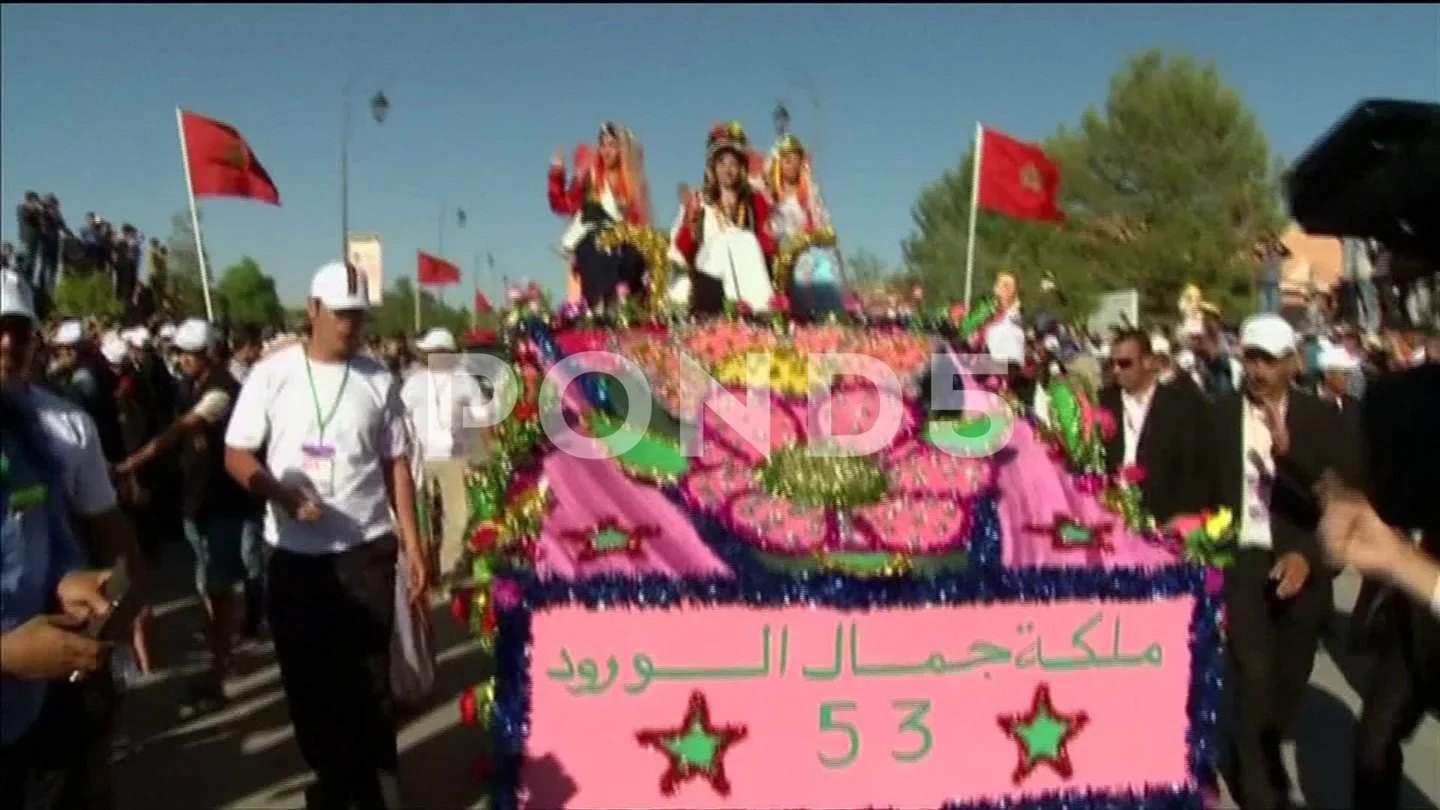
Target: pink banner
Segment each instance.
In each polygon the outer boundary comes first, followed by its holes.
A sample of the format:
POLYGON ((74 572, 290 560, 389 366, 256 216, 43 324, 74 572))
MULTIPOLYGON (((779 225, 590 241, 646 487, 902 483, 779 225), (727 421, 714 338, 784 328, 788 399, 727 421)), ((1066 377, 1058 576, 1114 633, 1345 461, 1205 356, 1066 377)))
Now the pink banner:
POLYGON ((1065 788, 1119 791, 1187 783, 1186 710, 1191 664, 1188 636, 1194 598, 1128 603, 1069 601, 847 612, 806 606, 588 610, 576 606, 538 610, 533 616, 531 728, 522 788, 532 808, 752 808, 938 807, 947 801, 1012 798, 1065 788))

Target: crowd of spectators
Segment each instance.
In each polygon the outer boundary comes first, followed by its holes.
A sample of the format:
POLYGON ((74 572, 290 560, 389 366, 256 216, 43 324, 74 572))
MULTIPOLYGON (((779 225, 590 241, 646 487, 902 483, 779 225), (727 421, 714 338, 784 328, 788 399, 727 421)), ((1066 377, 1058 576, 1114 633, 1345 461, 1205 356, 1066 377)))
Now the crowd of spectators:
POLYGON ((68 225, 59 200, 55 194, 27 191, 16 212, 16 242, 0 243, 0 267, 14 270, 29 283, 36 296, 37 313, 43 320, 55 304, 57 286, 64 273, 99 273, 108 278, 127 320, 142 318, 159 309, 155 290, 163 290, 168 250, 158 239, 148 238, 133 224, 126 222, 117 225, 94 211, 88 212, 78 233, 68 225))

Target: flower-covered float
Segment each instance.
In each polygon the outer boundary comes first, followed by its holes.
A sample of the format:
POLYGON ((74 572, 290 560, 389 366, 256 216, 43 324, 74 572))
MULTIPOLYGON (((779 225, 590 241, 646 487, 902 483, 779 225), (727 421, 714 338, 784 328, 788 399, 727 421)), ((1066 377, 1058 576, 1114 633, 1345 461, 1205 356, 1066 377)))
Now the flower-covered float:
POLYGON ((1218 586, 1230 532, 1227 515, 1191 515, 1159 527, 1138 508, 1138 470, 1104 474, 1106 419, 1082 392, 1061 381, 1051 386, 1048 431, 961 353, 983 316, 877 323, 854 317, 801 325, 778 313, 700 322, 662 321, 622 306, 604 320, 548 315, 543 303, 521 301, 505 316, 519 401, 494 432, 495 457, 471 471, 473 582, 452 605, 494 655, 494 673, 462 696, 463 719, 489 731, 480 767, 495 808, 804 808, 808 807, 1103 808, 1202 807, 1211 794, 1221 626, 1218 586), (937 411, 927 387, 933 379, 959 381, 964 406, 937 411))

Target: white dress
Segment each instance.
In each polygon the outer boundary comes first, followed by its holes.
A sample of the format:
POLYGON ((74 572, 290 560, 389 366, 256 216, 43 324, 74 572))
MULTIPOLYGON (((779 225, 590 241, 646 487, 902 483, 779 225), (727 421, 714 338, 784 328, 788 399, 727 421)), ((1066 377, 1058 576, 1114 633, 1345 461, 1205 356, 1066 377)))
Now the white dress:
MULTIPOLYGON (((746 303, 753 313, 767 311, 774 293, 770 280, 764 253, 754 233, 748 229, 737 227, 718 214, 716 205, 704 204, 703 209, 703 239, 697 252, 694 270, 722 282, 726 299, 746 303)), ((670 259, 685 268, 690 265, 674 246, 674 238, 683 224, 686 212, 683 206, 671 228, 670 259)), ((681 278, 671 289, 671 299, 677 303, 689 303, 689 280, 681 278)))

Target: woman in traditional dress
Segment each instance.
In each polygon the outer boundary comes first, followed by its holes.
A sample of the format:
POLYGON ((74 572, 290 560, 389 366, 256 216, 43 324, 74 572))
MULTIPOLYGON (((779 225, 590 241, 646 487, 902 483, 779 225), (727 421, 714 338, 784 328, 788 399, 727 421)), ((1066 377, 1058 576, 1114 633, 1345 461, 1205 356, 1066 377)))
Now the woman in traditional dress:
POLYGON ((649 197, 643 169, 643 152, 631 131, 607 121, 600 129, 595 149, 583 144, 575 149, 574 176, 567 182, 563 151, 557 149, 549 170, 548 193, 550 208, 558 215, 571 217, 571 223, 562 236, 560 248, 571 262, 571 274, 578 279, 579 297, 592 307, 600 307, 615 300, 617 288, 623 283, 636 296, 644 294, 644 260, 633 247, 623 244, 611 250, 600 249, 596 240, 604 230, 617 224, 644 225, 650 221, 649 197))
POLYGON ((840 311, 843 307, 841 260, 835 247, 830 213, 813 178, 810 158, 803 144, 792 134, 786 133, 779 140, 766 163, 765 176, 772 206, 771 224, 780 246, 809 239, 810 244, 792 259, 793 266, 786 268, 789 278, 777 278, 777 286, 789 285, 792 304, 797 314, 821 314, 840 311))
POLYGON ((708 136, 704 187, 699 193, 686 195, 671 234, 671 259, 687 270, 687 276, 673 289, 676 299, 687 299, 692 313, 711 314, 722 311, 727 300, 745 305, 752 312, 767 311, 774 293, 769 268, 775 254, 775 243, 770 228, 770 208, 763 194, 756 192, 748 178, 749 150, 747 137, 738 121, 714 126, 708 136))

